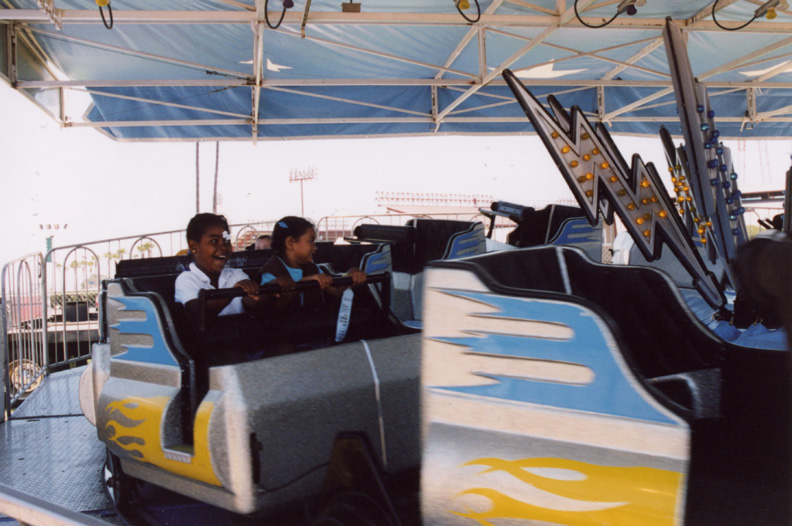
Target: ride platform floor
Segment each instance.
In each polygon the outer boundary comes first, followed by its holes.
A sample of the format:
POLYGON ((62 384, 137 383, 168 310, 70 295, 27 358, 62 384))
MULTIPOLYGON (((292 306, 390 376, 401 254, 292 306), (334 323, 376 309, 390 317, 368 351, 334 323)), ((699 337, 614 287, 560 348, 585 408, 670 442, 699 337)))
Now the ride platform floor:
MULTIPOLYGON (((40 385, 13 413, 10 420, 0 423, 0 480, 8 486, 66 508, 100 518, 112 524, 122 524, 104 490, 101 476, 105 459, 105 447, 98 439, 94 426, 83 416, 78 399, 78 382, 84 366, 48 375, 40 385)), ((13 520, 0 514, 0 524, 14 524, 13 520)))

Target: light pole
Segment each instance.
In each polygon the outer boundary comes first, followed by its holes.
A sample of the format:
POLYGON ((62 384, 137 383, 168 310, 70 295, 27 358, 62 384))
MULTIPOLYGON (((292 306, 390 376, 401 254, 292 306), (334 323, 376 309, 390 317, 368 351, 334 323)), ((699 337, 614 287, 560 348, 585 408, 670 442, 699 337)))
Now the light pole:
POLYGON ((62 226, 64 230, 68 228, 68 224, 40 224, 40 230, 46 230, 48 234, 45 238, 46 246, 47 262, 50 262, 51 256, 48 252, 52 249, 53 243, 54 234, 50 233, 53 230, 60 230, 62 226))
POLYGON ((301 208, 301 217, 305 216, 304 209, 303 186, 304 181, 314 180, 316 177, 316 171, 315 167, 311 167, 305 170, 291 169, 289 181, 292 182, 300 182, 301 208))

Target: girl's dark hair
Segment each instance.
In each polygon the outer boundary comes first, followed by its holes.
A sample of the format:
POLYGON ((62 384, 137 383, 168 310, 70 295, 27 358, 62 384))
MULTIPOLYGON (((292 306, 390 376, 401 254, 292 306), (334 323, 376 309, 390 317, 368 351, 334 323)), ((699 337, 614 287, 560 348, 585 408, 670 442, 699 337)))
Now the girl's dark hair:
POLYGON ((285 250, 285 242, 288 237, 293 237, 297 239, 301 236, 308 230, 315 227, 311 222, 303 218, 295 216, 286 216, 277 221, 272 232, 271 248, 279 253, 283 254, 285 250))
POLYGON ((223 215, 218 215, 210 213, 198 213, 189 222, 187 227, 186 236, 188 240, 199 242, 201 238, 209 228, 218 226, 223 228, 227 231, 230 231, 228 223, 226 219, 223 215))

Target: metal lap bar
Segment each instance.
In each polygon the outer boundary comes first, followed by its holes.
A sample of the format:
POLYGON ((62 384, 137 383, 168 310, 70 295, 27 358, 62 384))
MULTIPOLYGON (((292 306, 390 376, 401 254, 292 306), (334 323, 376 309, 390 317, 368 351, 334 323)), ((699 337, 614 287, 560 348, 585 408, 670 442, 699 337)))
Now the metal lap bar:
MULTIPOLYGON (((199 307, 199 331, 203 333, 206 329, 206 305, 208 301, 218 299, 230 299, 245 296, 246 292, 238 287, 221 289, 204 289, 200 291, 198 295, 199 307)), ((390 281, 390 274, 385 272, 367 275, 366 283, 383 283, 390 281)), ((307 281, 296 282, 294 291, 299 292, 312 289, 318 286, 318 282, 311 280, 307 281)), ((333 287, 351 286, 354 283, 351 277, 346 276, 344 277, 333 278, 331 285, 333 287)), ((274 283, 269 283, 260 287, 259 294, 271 294, 281 292, 280 286, 274 283)), ((389 287, 383 287, 383 300, 385 305, 389 305, 389 287)))

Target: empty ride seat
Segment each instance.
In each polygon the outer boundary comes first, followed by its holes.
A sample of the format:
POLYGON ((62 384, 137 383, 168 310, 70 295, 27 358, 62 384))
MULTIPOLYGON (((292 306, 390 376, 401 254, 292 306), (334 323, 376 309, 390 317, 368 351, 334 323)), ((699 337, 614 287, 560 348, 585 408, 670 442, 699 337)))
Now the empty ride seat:
POLYGON ((393 272, 414 272, 414 262, 416 231, 413 226, 399 226, 368 224, 364 224, 356 227, 353 232, 354 237, 348 240, 353 243, 359 242, 372 243, 387 243, 391 246, 393 272))
POLYGON ((719 366, 722 358, 722 342, 708 331, 692 314, 668 278, 663 273, 649 268, 635 267, 611 267, 594 265, 575 250, 564 249, 564 257, 572 294, 583 297, 599 306, 612 318, 629 351, 629 356, 643 377, 650 378, 701 370, 719 366))
POLYGON ((417 272, 421 271, 427 262, 439 259, 453 259, 485 253, 485 233, 483 224, 479 222, 431 219, 412 219, 407 224, 415 228, 416 236, 414 262, 417 272))
POLYGON ((531 207, 524 208, 520 216, 511 218, 519 225, 508 235, 508 243, 517 247, 529 247, 543 245, 549 243, 558 232, 561 226, 567 219, 575 217, 586 217, 581 208, 561 205, 550 205, 538 211, 531 207))
MULTIPOLYGON (((326 243, 317 243, 317 250, 314 256, 314 262, 318 265, 328 268, 334 273, 344 273, 349 269, 355 267, 370 273, 372 272, 393 271, 390 265, 385 269, 376 270, 370 269, 367 271, 363 262, 367 255, 377 251, 388 245, 376 244, 365 244, 337 245, 328 242, 326 243)), ((388 258, 390 263, 390 255, 388 258)))
MULTIPOLYGON (((466 260, 457 264, 464 268, 473 265, 480 276, 498 294, 528 295, 550 293, 557 299, 579 302, 598 313, 608 324, 618 343, 624 358, 636 374, 678 405, 686 418, 710 418, 718 414, 720 403, 720 377, 727 344, 716 337, 692 315, 671 281, 662 272, 642 267, 610 266, 593 263, 577 248, 548 246, 515 251, 504 251, 466 260)), ((446 267, 455 263, 442 263, 446 267)))

